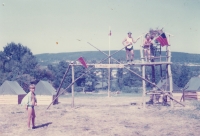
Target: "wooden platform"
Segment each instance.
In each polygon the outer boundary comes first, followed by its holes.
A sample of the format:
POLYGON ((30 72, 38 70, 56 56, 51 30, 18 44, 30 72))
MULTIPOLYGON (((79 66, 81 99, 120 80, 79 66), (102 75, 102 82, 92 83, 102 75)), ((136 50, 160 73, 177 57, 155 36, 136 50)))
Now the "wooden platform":
MULTIPOLYGON (((139 63, 134 63, 134 62, 131 64, 122 64, 122 63, 118 65, 122 66, 120 65, 127 66, 144 66, 142 65, 148 66, 157 65, 168 64, 172 64, 172 62, 147 62, 141 63, 143 62, 139 63)), ((86 64, 89 66, 93 66, 98 65, 98 63, 96 64, 86 64)), ((83 64, 73 64, 71 63, 70 65, 79 66, 83 64)), ((106 64, 104 65, 108 65, 110 64, 106 64)))

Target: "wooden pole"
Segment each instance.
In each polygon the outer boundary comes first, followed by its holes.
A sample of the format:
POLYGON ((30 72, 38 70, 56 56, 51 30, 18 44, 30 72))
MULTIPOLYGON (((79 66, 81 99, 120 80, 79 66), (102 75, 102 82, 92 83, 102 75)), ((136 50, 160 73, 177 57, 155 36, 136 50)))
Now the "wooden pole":
MULTIPOLYGON (((145 80, 142 80, 142 87, 143 89, 142 100, 144 110, 146 107, 146 99, 145 101, 146 93, 146 85, 145 80)), ((140 54, 142 59, 141 59, 143 64, 144 64, 145 57, 144 56, 144 52, 142 47, 143 43, 143 39, 141 37, 141 39, 140 54)), ((141 66, 142 70, 142 78, 145 79, 145 65, 144 65, 141 66)))
MULTIPOLYGON (((111 71, 110 67, 109 65, 108 72, 108 97, 110 97, 110 85, 111 71)), ((110 65, 111 60, 110 55, 110 41, 111 33, 110 32, 111 30, 109 26, 109 59, 108 60, 110 65)))
MULTIPOLYGON (((146 108, 146 99, 145 101, 146 93, 146 85, 145 80, 142 80, 143 93, 142 98, 143 96, 143 108, 146 108)), ((145 67, 146 66, 142 65, 142 77, 145 78, 145 67)))
POLYGON ((60 85, 57 91, 56 98, 58 96, 60 89, 66 76, 70 68, 70 65, 69 65, 63 77, 60 85))
MULTIPOLYGON (((153 65, 151 66, 152 70, 152 82, 155 83, 155 66, 153 65)), ((154 86, 153 85, 153 87, 154 87, 154 86)))
MULTIPOLYGON (((168 63, 167 68, 169 80, 169 90, 172 95, 173 89, 173 82, 171 69, 171 65, 169 64, 168 63)), ((171 53, 169 48, 169 46, 167 52, 169 53, 167 54, 168 62, 171 62, 171 53)), ((170 103, 171 107, 173 107, 173 103, 172 99, 170 99, 170 103)))
MULTIPOLYGON (((72 96, 72 101, 71 106, 73 109, 74 105, 74 84, 72 84, 71 88, 72 96)), ((74 65, 72 63, 72 83, 74 83, 74 65)))

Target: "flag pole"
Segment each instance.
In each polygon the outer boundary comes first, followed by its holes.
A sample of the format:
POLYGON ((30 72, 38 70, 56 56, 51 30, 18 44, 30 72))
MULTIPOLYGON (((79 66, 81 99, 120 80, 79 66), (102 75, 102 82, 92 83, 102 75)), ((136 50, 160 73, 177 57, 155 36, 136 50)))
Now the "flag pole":
POLYGON ((111 29, 109 25, 109 61, 108 59, 109 63, 108 74, 108 97, 110 97, 110 79, 111 77, 110 72, 111 74, 110 65, 110 58, 111 60, 110 55, 110 42, 111 38, 110 40, 111 36, 111 29))

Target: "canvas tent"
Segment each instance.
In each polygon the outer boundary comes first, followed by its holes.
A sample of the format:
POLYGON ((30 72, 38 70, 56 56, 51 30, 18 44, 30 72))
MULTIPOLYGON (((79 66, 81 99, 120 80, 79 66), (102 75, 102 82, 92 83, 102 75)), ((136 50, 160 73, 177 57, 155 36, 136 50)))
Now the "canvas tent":
MULTIPOLYGON (((37 99, 38 105, 47 105, 51 103, 52 101, 56 96, 56 90, 49 82, 40 80, 37 84, 35 88, 35 92, 37 99)), ((58 102, 58 97, 54 102, 53 104, 57 104, 58 102)))
MULTIPOLYGON (((157 85, 158 87, 164 90, 169 91, 170 90, 169 87, 169 79, 162 79, 164 80, 160 80, 157 85)), ((181 90, 180 89, 177 85, 173 83, 173 92, 177 92, 181 90)))
MULTIPOLYGON (((175 84, 173 82, 173 87, 172 94, 174 99, 179 100, 180 100, 182 96, 182 92, 180 88, 175 84)), ((164 80, 160 80, 157 85, 158 87, 164 90, 169 91, 170 90, 169 85, 169 79, 162 79, 164 80)))
POLYGON ((184 92, 184 100, 189 99, 187 100, 193 99, 200 100, 200 77, 192 77, 189 81, 185 86, 184 88, 186 88, 184 92))
POLYGON ((185 86, 186 89, 187 87, 186 91, 195 91, 196 93, 196 91, 199 92, 200 92, 200 77, 192 77, 189 81, 185 86))
POLYGON ((7 81, 7 80, 1 85, 0 90, 0 104, 20 104, 22 100, 26 94, 26 93, 20 85, 15 81, 7 81))

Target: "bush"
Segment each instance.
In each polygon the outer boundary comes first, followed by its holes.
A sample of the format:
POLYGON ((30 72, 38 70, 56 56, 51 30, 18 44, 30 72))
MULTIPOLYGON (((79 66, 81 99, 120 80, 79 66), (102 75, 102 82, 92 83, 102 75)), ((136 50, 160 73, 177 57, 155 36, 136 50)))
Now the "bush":
POLYGON ((85 88, 81 87, 75 87, 75 92, 83 92, 83 89, 85 88))
POLYGON ((125 86, 122 88, 122 92, 127 93, 134 93, 134 90, 131 88, 127 86, 125 86))
POLYGON ((143 91, 141 87, 134 87, 133 90, 135 93, 142 93, 142 91, 143 91))
POLYGON ((120 90, 118 86, 111 86, 110 90, 113 92, 115 91, 119 91, 120 90))

